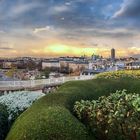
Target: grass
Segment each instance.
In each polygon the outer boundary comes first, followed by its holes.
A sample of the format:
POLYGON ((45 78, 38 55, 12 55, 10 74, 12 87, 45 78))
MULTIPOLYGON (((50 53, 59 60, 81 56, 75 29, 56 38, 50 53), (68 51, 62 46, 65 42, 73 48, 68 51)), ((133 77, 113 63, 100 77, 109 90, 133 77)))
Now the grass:
POLYGON ((125 89, 129 91, 127 92, 132 92, 139 93, 140 89, 140 80, 138 79, 131 79, 127 78, 121 79, 103 79, 99 78, 101 79, 97 79, 85 81, 80 81, 68 82, 61 86, 55 93, 49 94, 36 102, 16 120, 9 133, 6 140, 94 140, 95 138, 89 132, 85 125, 78 120, 73 114, 73 112, 72 112, 75 101, 79 101, 82 99, 86 100, 87 99, 89 100, 98 99, 98 97, 104 95, 110 95, 108 94, 113 93, 117 90, 121 90, 125 89))

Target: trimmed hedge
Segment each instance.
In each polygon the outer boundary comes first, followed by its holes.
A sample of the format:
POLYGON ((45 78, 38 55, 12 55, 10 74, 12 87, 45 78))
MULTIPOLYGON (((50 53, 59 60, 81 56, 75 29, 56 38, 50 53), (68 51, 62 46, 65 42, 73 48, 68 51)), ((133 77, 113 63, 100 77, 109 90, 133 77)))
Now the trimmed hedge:
POLYGON ((8 132, 9 127, 8 126, 8 115, 7 108, 4 106, 0 104, 0 140, 4 140, 8 132))
POLYGON ((119 70, 121 71, 108 72, 102 73, 97 75, 97 78, 112 79, 127 78, 136 79, 140 79, 140 70, 119 70))
POLYGON ((80 140, 94 140, 95 138, 90 133, 84 124, 81 122, 72 114, 73 108, 75 101, 80 101, 81 99, 86 100, 88 100, 99 99, 97 98, 103 95, 108 95, 111 93, 115 92, 117 90, 121 90, 125 89, 129 92, 133 92, 138 93, 140 90, 140 80, 133 80, 133 79, 129 81, 125 79, 110 80, 102 79, 93 79, 95 80, 82 81, 78 81, 70 82, 66 83, 59 88, 55 93, 51 94, 49 94, 36 102, 16 120, 6 140, 80 140))

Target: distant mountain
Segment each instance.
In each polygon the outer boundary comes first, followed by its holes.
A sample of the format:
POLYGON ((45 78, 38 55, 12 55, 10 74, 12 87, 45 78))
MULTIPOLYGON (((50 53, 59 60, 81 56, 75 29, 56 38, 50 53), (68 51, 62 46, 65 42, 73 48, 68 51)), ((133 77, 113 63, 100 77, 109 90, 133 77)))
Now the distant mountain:
POLYGON ((140 54, 135 54, 137 55, 133 55, 133 57, 140 58, 140 54))

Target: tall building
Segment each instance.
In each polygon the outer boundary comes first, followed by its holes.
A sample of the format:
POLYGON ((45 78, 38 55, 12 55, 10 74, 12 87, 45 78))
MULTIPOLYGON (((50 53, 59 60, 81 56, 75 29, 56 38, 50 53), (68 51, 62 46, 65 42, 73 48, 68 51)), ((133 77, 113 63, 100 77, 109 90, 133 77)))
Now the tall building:
POLYGON ((111 60, 115 60, 115 49, 113 47, 111 50, 111 60))

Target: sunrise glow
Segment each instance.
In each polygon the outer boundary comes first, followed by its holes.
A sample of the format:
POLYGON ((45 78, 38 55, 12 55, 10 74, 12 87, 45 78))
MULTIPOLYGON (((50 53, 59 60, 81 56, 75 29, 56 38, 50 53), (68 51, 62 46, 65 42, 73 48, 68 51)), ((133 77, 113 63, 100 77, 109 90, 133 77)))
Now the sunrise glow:
POLYGON ((58 2, 50 0, 33 1, 23 0, 19 2, 18 0, 11 1, 9 0, 6 1, 2 0, 0 3, 1 7, 0 8, 0 57, 32 56, 41 57, 60 56, 64 55, 77 56, 87 55, 98 54, 105 56, 110 56, 110 50, 113 46, 117 51, 117 56, 139 56, 140 52, 140 44, 139 37, 140 39, 139 26, 139 16, 136 11, 138 10, 134 6, 138 3, 132 1, 128 2, 128 0, 106 1, 107 0, 99 1, 94 0, 88 1, 83 0, 73 1, 69 0, 68 2, 61 0, 58 2))

